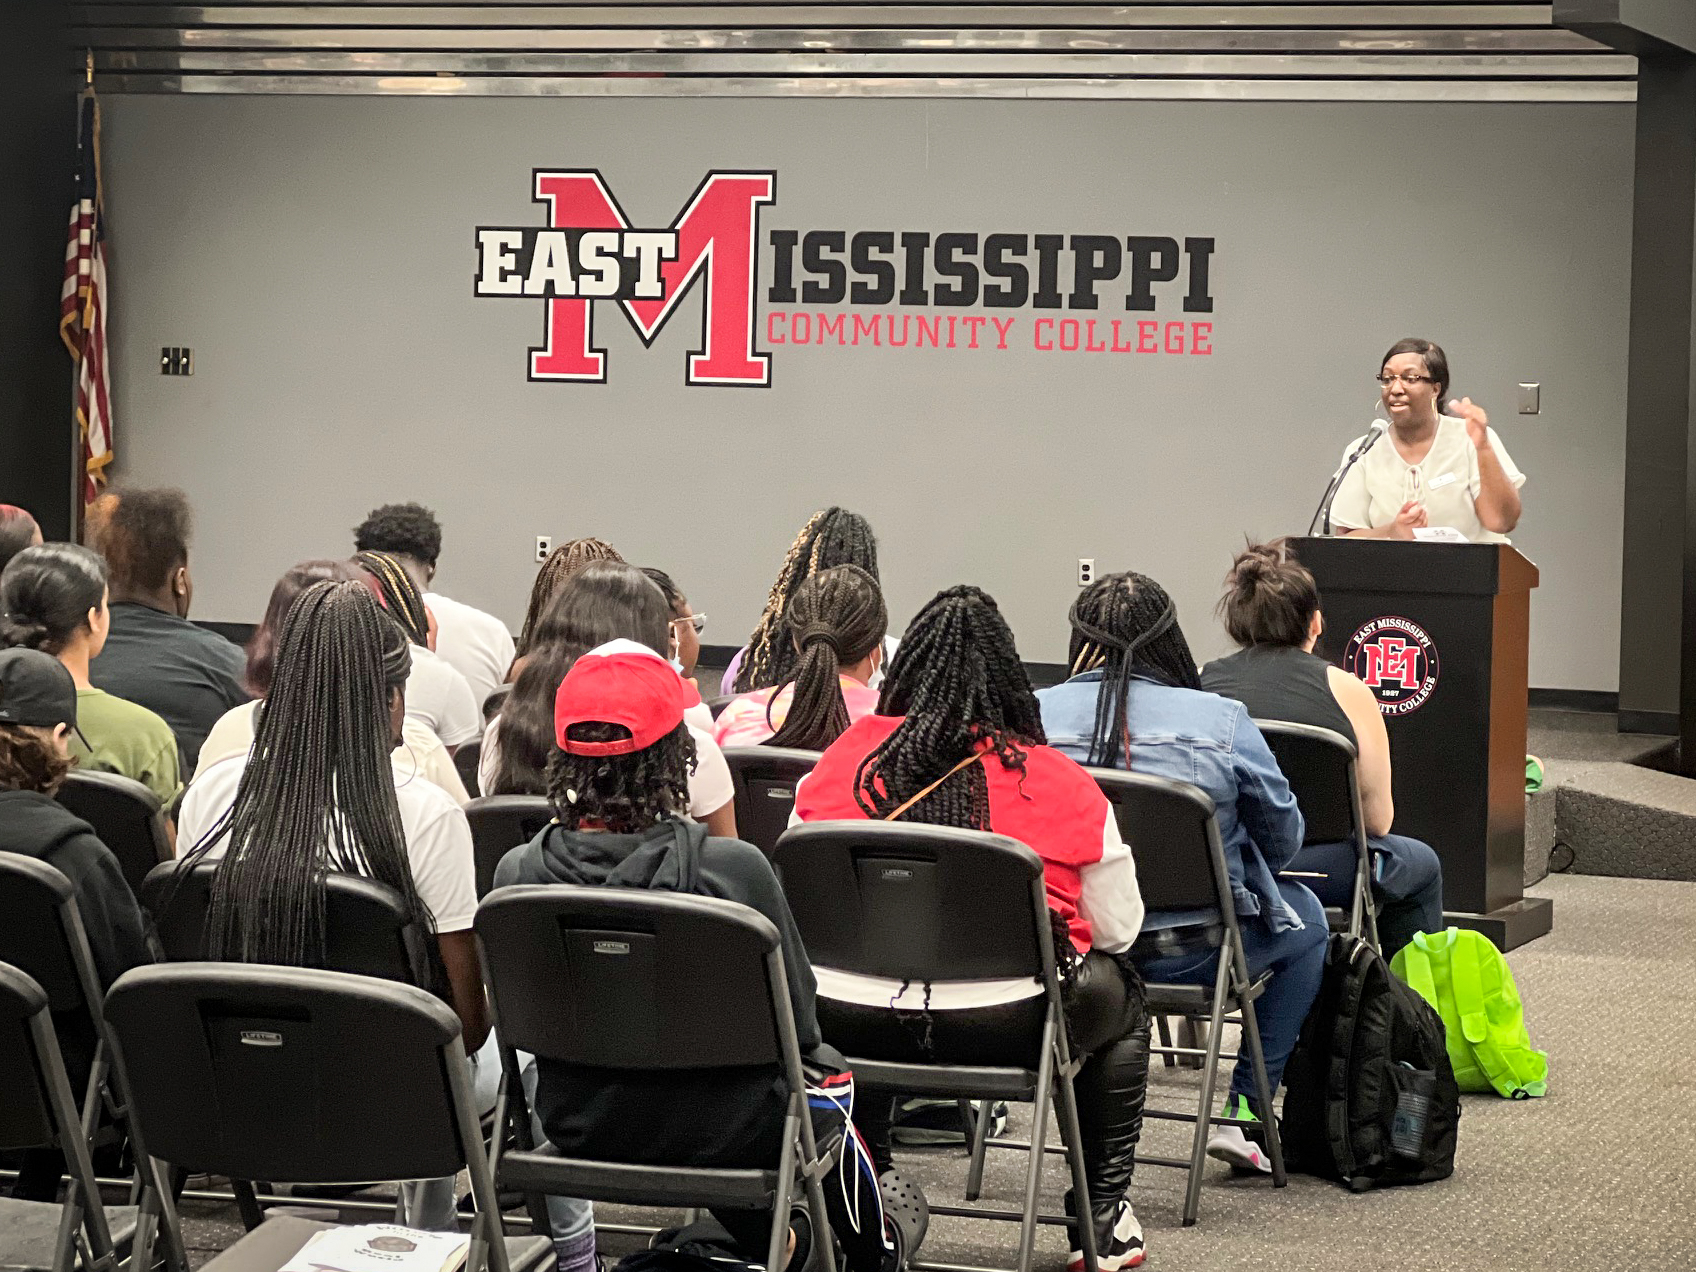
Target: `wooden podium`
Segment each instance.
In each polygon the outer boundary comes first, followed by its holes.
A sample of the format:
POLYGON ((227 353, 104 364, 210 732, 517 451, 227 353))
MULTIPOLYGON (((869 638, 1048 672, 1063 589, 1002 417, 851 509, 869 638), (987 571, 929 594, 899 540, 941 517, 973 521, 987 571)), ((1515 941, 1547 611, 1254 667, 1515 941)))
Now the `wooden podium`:
POLYGON ((1537 568, 1511 546, 1311 537, 1292 541, 1297 557, 1314 574, 1320 590, 1326 629, 1315 652, 1360 677, 1377 696, 1387 725, 1394 770, 1395 832, 1421 839, 1435 848, 1443 864, 1449 922, 1484 932, 1502 949, 1510 949, 1551 930, 1552 901, 1522 896, 1525 810, 1524 781, 1528 701, 1529 592, 1540 582, 1537 568))

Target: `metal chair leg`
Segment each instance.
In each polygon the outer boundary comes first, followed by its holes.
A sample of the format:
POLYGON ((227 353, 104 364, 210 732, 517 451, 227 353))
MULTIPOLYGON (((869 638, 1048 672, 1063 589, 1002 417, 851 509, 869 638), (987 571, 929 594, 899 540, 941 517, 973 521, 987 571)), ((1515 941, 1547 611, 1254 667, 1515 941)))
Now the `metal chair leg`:
POLYGON ((1088 1189, 1087 1170, 1082 1151, 1081 1130, 1075 1091, 1070 1078, 1057 1073, 1056 1088, 1060 1129, 1066 1148, 1072 1179, 1074 1210, 1079 1226, 1079 1249, 1083 1256, 1083 1272, 1098 1272, 1098 1256, 1093 1218, 1092 1200, 1088 1189))
POLYGON ((989 1128, 993 1120, 993 1102, 981 1100, 975 1107, 971 1153, 964 1193, 965 1200, 974 1201, 979 1199, 986 1159, 989 1128))
POLYGON ((1222 1031, 1221 1025, 1231 969, 1227 950, 1221 949, 1219 958, 1203 1066, 1201 1087, 1182 1222, 1184 1227, 1193 1226, 1198 1219, 1200 1192, 1204 1175, 1206 1145, 1209 1134, 1216 1081, 1222 1031))
POLYGON ((1284 1165, 1276 1115, 1273 1106, 1273 1092, 1270 1085, 1253 1001, 1239 997, 1238 1004, 1242 1025, 1242 1042, 1249 1055, 1254 1074, 1262 1123, 1267 1140, 1267 1151, 1271 1161, 1274 1186, 1283 1187, 1287 1185, 1287 1176, 1284 1165))
POLYGON ((1041 1055, 1033 1104, 1030 1145, 1016 1272, 1031 1272, 1038 1215, 1038 1198, 1047 1132, 1050 1101, 1055 1077, 1056 1019, 1052 1009, 1045 1024, 1041 1046, 1041 1055))
MULTIPOLYGON (((786 1254, 789 1230, 789 1200, 796 1167, 796 1148, 799 1138, 799 1125, 797 1107, 800 1097, 792 1094, 783 1130, 776 1180, 776 1191, 773 1201, 772 1221, 766 1264, 767 1269, 781 1269, 786 1254)), ((828 1228, 823 1238, 828 1241, 828 1228)))
MULTIPOLYGON (((1207 1046, 1207 1027, 1197 1020, 1188 1016, 1181 1018, 1179 1028, 1179 1045, 1190 1048, 1200 1049, 1207 1046)), ((1202 1069, 1203 1061, 1200 1057, 1186 1056, 1177 1058, 1182 1067, 1194 1070, 1202 1069)))
MULTIPOLYGON (((1168 1017, 1162 1014, 1154 1017, 1160 1045, 1167 1048, 1174 1046, 1168 1017)), ((1175 1068, 1178 1058, 1170 1054, 1163 1054, 1162 1058, 1165 1068, 1175 1068)))

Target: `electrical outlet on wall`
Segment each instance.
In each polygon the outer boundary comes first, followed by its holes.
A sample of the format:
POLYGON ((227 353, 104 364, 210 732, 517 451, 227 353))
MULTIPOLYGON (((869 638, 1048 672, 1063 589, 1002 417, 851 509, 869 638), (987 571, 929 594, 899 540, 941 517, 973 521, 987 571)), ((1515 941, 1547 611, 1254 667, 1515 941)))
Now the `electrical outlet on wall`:
POLYGON ((1087 587, 1095 581, 1095 562, 1093 558, 1079 558, 1077 565, 1077 584, 1080 588, 1087 587))
POLYGON ((537 535, 535 542, 535 561, 539 563, 544 562, 550 554, 552 549, 551 535, 537 535))

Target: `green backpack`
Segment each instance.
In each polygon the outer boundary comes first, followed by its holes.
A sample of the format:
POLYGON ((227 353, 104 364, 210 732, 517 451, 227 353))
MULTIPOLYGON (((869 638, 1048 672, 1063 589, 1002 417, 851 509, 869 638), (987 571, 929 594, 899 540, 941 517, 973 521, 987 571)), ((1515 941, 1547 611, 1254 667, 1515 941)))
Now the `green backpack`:
POLYGON ((1548 1070, 1547 1053, 1532 1049, 1511 970, 1497 948, 1481 933, 1452 927, 1438 934, 1419 934, 1392 959, 1392 970, 1437 1010, 1445 1026, 1447 1050, 1459 1088, 1464 1092, 1494 1091, 1506 1098, 1523 1099, 1546 1095, 1548 1070))

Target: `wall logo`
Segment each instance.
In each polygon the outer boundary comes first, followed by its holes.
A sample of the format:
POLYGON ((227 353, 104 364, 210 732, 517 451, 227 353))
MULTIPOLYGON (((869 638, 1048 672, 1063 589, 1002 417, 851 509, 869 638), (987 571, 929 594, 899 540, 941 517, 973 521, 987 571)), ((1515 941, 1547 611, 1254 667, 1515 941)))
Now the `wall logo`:
POLYGON ((869 228, 761 229, 761 210, 777 201, 775 171, 710 171, 666 227, 633 223, 597 170, 535 170, 531 197, 546 209, 546 225, 477 227, 474 295, 542 302, 543 342, 529 351, 530 380, 607 383, 609 353, 593 339, 596 302, 616 304, 648 348, 692 291, 700 296, 701 336, 684 365, 686 385, 769 387, 775 347, 949 352, 968 357, 1021 349, 1042 353, 1193 357, 1213 354, 1212 237, 869 228), (770 269, 770 284, 760 286, 762 260, 770 269))
POLYGON ((1409 620, 1394 616, 1375 618, 1355 631, 1344 650, 1344 665, 1373 691, 1383 715, 1407 715, 1425 704, 1437 686, 1440 668, 1436 646, 1425 629, 1409 620))

